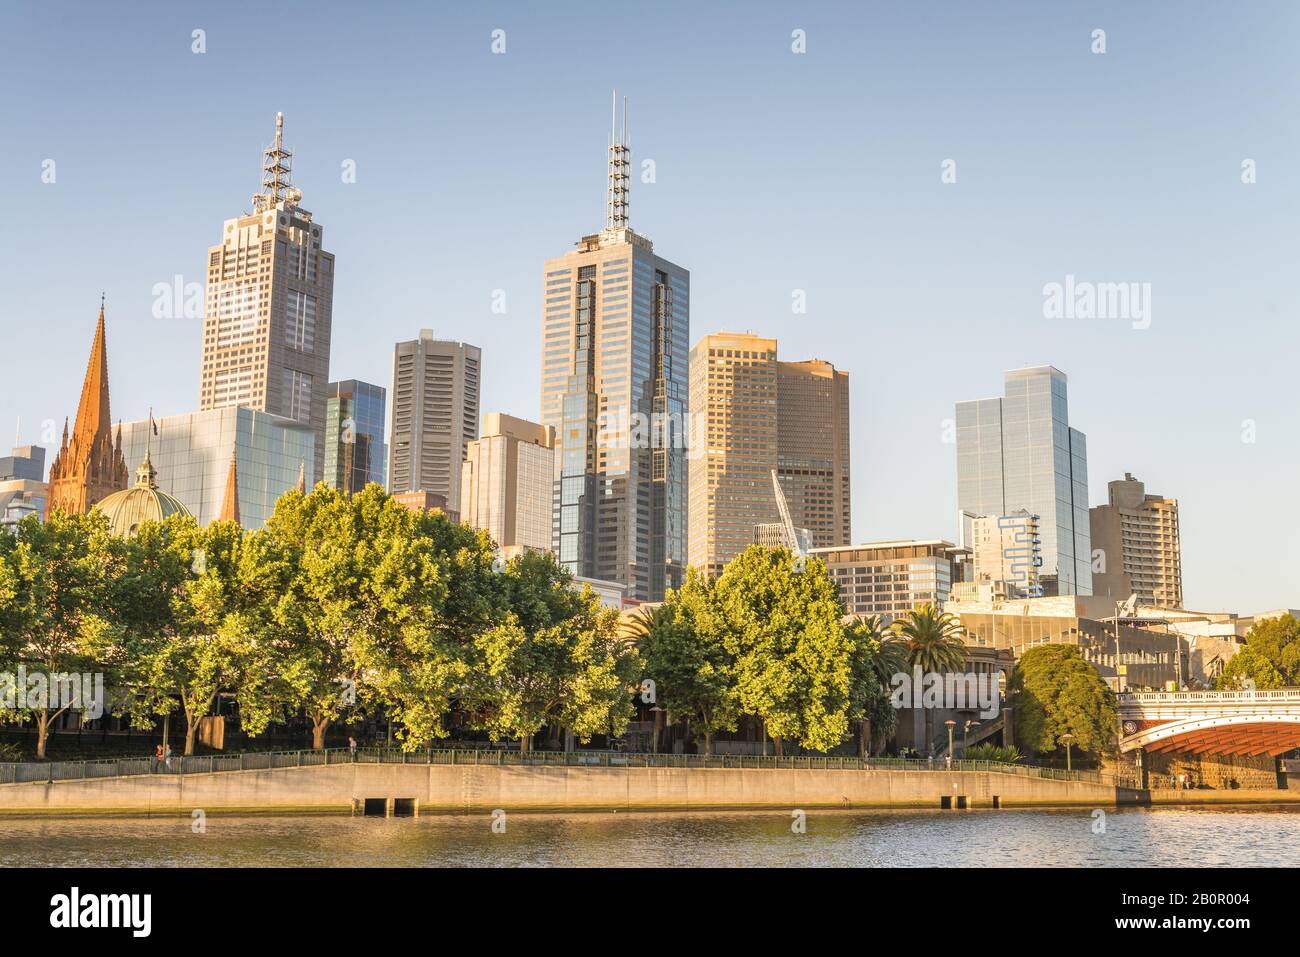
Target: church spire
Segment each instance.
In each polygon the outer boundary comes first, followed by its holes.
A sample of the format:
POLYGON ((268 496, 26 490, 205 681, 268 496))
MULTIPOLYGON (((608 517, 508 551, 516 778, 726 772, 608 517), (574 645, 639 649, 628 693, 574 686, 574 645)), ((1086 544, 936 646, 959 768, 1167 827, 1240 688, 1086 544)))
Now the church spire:
POLYGON ((56 507, 70 514, 84 514, 96 503, 113 492, 126 488, 129 474, 119 446, 114 447, 110 412, 104 303, 101 295, 101 304, 73 431, 69 441, 65 419, 64 442, 50 470, 49 489, 46 501, 46 518, 56 507))
POLYGON ((232 451, 222 508, 217 520, 240 523, 236 458, 232 451))

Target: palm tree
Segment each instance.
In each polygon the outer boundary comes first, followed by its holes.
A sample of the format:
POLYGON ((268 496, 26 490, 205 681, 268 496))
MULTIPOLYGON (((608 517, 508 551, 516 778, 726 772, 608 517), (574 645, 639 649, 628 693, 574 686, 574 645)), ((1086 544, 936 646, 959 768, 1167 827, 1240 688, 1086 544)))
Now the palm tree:
POLYGON ((888 641, 883 638, 878 616, 866 616, 848 621, 846 629, 855 647, 852 668, 852 712, 859 722, 859 756, 864 759, 870 754, 875 738, 886 737, 893 732, 896 722, 891 700, 891 691, 894 676, 907 668, 904 651, 899 643, 888 641))
MULTIPOLYGON (((901 648, 908 667, 914 670, 918 665, 923 673, 940 673, 960 671, 964 662, 966 651, 962 638, 963 630, 957 618, 949 613, 939 611, 932 602, 916 607, 891 624, 892 635, 886 643, 895 643, 901 648)), ((925 739, 927 753, 931 750, 933 743, 933 709, 925 709, 925 739)))

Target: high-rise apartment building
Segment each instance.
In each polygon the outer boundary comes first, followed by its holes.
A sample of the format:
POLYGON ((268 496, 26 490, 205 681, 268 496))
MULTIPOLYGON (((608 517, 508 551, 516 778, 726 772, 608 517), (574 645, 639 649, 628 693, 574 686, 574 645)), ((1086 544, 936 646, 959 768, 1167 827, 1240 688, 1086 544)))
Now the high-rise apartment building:
POLYGON ((1040 577, 1042 562, 1038 517, 1022 509, 1009 515, 970 516, 971 540, 968 544, 972 553, 973 581, 976 585, 989 585, 988 593, 1012 597, 1041 597, 1043 593, 1040 577))
MULTIPOLYGON (((756 527, 780 522, 770 474, 778 467, 778 407, 777 340, 746 334, 723 333, 701 337, 690 353, 689 406, 693 418, 702 425, 702 433, 692 437, 702 445, 691 449, 688 464, 689 486, 688 563, 711 575, 719 575, 728 562, 756 540, 756 527)), ((776 541, 785 544, 785 527, 778 524, 776 541)))
POLYGON ((1182 608, 1183 599, 1178 500, 1146 493, 1144 484, 1126 472, 1124 479, 1108 482, 1109 504, 1090 509, 1091 545, 1100 552, 1098 570, 1094 577, 1094 593, 1120 600, 1136 593, 1139 604, 1163 608, 1182 608))
POLYGON ((252 213, 225 221, 221 243, 209 248, 199 411, 244 406, 308 425, 315 434, 314 475, 322 475, 331 329, 334 256, 322 249, 322 227, 299 204, 302 192, 292 186, 292 153, 282 145, 283 116, 277 114, 274 144, 264 151, 262 191, 252 198, 252 213))
POLYGON ((435 340, 432 331, 424 328, 417 339, 398 343, 395 348, 392 395, 393 411, 389 454, 388 487, 392 493, 425 491, 441 497, 452 510, 460 503, 461 468, 469 442, 478 437, 481 375, 481 349, 462 342, 435 340))
POLYGON ((962 517, 962 544, 969 547, 972 539, 971 516, 1004 516, 1022 509, 1038 517, 1042 564, 1040 579, 1045 595, 1092 595, 1090 528, 1088 516, 1086 438, 1068 425, 1067 376, 1051 366, 1006 371, 1004 397, 960 402, 956 405, 958 507, 962 517))
POLYGON ((332 488, 339 489, 350 495, 360 491, 370 482, 386 485, 387 459, 387 446, 384 439, 386 423, 386 388, 356 380, 329 383, 326 408, 324 470, 324 481, 332 488))
POLYGON ((824 562, 837 586, 847 612, 863 616, 877 615, 885 625, 919 605, 932 603, 941 609, 960 573, 958 567, 964 551, 946 540, 900 540, 832 548, 814 548, 810 554, 824 562))
POLYGON ((558 450, 555 462, 552 541, 560 563, 577 576, 620 582, 635 600, 660 600, 667 588, 679 585, 686 560, 686 424, 690 272, 655 253, 652 241, 630 229, 628 213, 630 150, 626 140, 626 110, 622 135, 610 137, 606 227, 599 233, 582 237, 574 250, 544 265, 541 391, 542 424, 556 429, 558 450))
POLYGON ((461 477, 460 519, 473 527, 486 530, 499 547, 550 552, 552 544, 552 490, 554 470, 555 429, 500 413, 490 413, 485 416, 482 435, 469 443, 461 477))
POLYGON ((851 543, 850 430, 848 372, 838 371, 830 362, 816 360, 777 363, 777 389, 778 427, 777 432, 778 474, 796 527, 809 529, 814 547, 842 546, 851 543))

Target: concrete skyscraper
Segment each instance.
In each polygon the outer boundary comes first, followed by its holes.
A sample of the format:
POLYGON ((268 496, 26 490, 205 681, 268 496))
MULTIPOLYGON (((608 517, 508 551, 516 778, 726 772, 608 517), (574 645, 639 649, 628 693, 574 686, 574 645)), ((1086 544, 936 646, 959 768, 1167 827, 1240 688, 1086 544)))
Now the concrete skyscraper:
POLYGON ((544 265, 541 391, 542 423, 557 429, 552 542, 561 564, 576 575, 623 583, 630 598, 655 601, 680 583, 686 559, 686 430, 690 276, 687 270, 656 254, 651 240, 630 229, 628 212, 630 155, 625 108, 622 135, 611 126, 606 225, 599 233, 582 237, 574 250, 544 265))
POLYGON ((777 362, 778 454, 778 473, 795 526, 810 531, 814 548, 844 546, 851 543, 850 428, 848 373, 823 360, 777 362))
POLYGON ((972 547, 974 516, 1006 516, 1023 509, 1037 519, 1042 561, 1039 580, 1045 595, 1092 595, 1091 552, 1087 489, 1086 437, 1068 423, 1067 376, 1052 366, 1006 371, 1004 397, 959 402, 956 406, 958 504, 962 525, 962 546, 972 547))
POLYGON ((459 518, 470 526, 486 530, 507 555, 523 549, 551 551, 552 493, 554 466, 554 429, 500 413, 490 413, 485 416, 482 436, 470 442, 462 471, 459 518))
POLYGON ((481 372, 481 349, 470 344, 434 339, 432 331, 425 328, 415 340, 398 343, 395 348, 392 395, 393 411, 389 453, 388 488, 391 493, 426 492, 441 498, 451 510, 459 508, 461 471, 468 443, 478 437, 481 372))
POLYGON ((1183 602, 1179 509, 1177 500, 1146 493, 1144 484, 1126 472, 1124 479, 1108 482, 1109 503, 1090 509, 1091 546, 1101 553, 1098 571, 1094 578, 1094 593, 1119 600, 1137 593, 1139 604, 1161 608, 1182 608, 1183 602))
MULTIPOLYGON (((778 383, 777 340, 746 334, 723 333, 701 337, 690 353, 690 408, 696 419, 704 423, 703 447, 692 449, 688 464, 689 486, 689 564, 712 576, 720 574, 727 563, 756 540, 755 527, 780 521, 770 473, 778 467, 778 383)), ((785 542, 784 525, 778 527, 780 541, 785 542)))
POLYGON ((309 426, 316 437, 312 475, 322 475, 331 332, 334 256, 322 249, 322 229, 299 204, 302 192, 292 186, 292 153, 282 145, 283 116, 277 114, 274 144, 264 151, 262 191, 252 198, 253 212, 224 222, 222 242, 209 248, 199 411, 241 406, 267 412, 309 426))

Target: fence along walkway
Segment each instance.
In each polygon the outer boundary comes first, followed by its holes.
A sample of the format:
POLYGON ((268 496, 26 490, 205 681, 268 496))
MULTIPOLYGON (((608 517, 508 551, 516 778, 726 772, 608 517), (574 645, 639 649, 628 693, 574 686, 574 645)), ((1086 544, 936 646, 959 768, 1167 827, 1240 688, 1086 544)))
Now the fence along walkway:
POLYGON ((101 760, 0 763, 0 785, 156 774, 186 774, 326 766, 354 763, 433 765, 510 765, 595 767, 722 768, 743 769, 901 770, 929 772, 977 771, 1065 781, 1077 781, 1129 788, 1136 787, 1136 776, 985 761, 870 758, 831 756, 789 756, 662 754, 597 751, 550 752, 535 751, 524 754, 503 749, 477 750, 453 749, 406 752, 388 748, 359 748, 355 756, 347 749, 304 750, 172 757, 170 765, 158 764, 151 757, 101 760))

